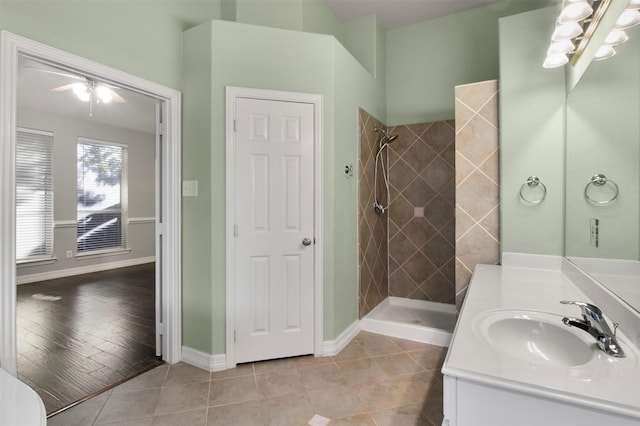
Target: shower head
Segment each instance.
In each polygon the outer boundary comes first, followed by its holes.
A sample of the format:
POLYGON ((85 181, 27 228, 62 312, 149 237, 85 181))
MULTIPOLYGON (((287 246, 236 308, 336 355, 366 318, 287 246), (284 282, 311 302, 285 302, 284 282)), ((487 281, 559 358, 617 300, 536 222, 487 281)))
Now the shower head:
POLYGON ((390 135, 386 129, 374 127, 374 131, 382 134, 383 136, 380 142, 381 144, 386 143, 390 143, 394 141, 398 138, 398 135, 390 135))

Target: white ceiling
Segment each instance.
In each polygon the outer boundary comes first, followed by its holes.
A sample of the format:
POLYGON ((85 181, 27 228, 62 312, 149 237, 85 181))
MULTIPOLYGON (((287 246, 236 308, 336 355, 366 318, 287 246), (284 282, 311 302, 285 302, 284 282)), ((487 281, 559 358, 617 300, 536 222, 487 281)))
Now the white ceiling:
POLYGON ((328 6, 340 21, 344 22, 373 14, 377 15, 383 27, 387 30, 393 29, 425 20, 443 16, 492 3, 498 0, 324 0, 328 6))
POLYGON ((123 103, 92 103, 93 117, 90 116, 90 106, 88 102, 83 102, 78 99, 72 90, 56 92, 50 90, 79 81, 70 77, 38 71, 38 69, 52 71, 72 75, 82 76, 82 74, 56 68, 24 57, 20 57, 18 67, 17 108, 25 108, 75 118, 92 121, 96 123, 154 134, 155 130, 155 99, 151 97, 129 90, 121 88, 113 88, 117 93, 127 101, 123 103))

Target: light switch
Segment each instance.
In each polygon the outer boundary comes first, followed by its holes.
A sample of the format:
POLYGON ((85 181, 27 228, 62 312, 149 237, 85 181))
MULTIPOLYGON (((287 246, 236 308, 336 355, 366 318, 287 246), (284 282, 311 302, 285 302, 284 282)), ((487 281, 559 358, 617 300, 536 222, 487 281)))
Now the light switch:
POLYGON ((182 196, 185 197, 194 197, 198 196, 198 181, 196 180, 190 180, 186 181, 187 180, 183 181, 182 190, 182 196))

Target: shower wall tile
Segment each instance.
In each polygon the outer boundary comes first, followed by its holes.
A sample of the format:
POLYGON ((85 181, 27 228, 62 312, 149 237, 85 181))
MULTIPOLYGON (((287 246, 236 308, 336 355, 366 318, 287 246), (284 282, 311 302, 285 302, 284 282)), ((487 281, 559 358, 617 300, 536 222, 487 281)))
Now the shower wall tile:
POLYGON ((455 281, 456 303, 459 308, 466 293, 473 269, 478 264, 498 264, 500 255, 499 228, 499 179, 498 122, 498 82, 494 80, 455 87, 455 140, 455 183, 456 191, 455 220, 455 281))
MULTIPOLYGON (((374 194, 374 178, 375 156, 377 148, 377 134, 372 130, 376 127, 383 127, 382 123, 360 108, 359 113, 359 136, 360 140, 359 149, 359 261, 359 306, 360 318, 367 314, 377 305, 388 296, 388 245, 389 237, 387 215, 377 215, 373 210, 374 194)), ((378 194, 384 194, 386 190, 381 182, 381 170, 378 170, 378 194)))
POLYGON ((455 293, 454 262, 455 255, 454 226, 455 182, 455 133, 453 120, 400 126, 390 129, 391 133, 400 136, 389 147, 391 192, 392 200, 389 212, 389 295, 445 303, 454 303, 455 293))

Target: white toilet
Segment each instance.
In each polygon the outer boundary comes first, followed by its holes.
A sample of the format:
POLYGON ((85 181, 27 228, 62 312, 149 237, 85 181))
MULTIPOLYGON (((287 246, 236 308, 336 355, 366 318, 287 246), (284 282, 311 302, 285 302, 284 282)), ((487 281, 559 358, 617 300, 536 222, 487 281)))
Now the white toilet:
POLYGON ((44 405, 40 397, 34 390, 1 368, 0 369, 0 425, 5 426, 46 426, 46 413, 44 405))

